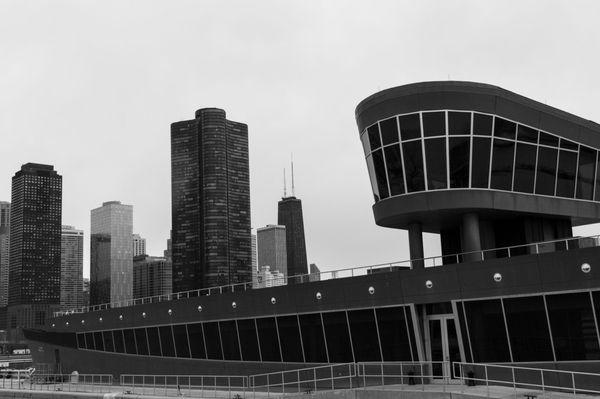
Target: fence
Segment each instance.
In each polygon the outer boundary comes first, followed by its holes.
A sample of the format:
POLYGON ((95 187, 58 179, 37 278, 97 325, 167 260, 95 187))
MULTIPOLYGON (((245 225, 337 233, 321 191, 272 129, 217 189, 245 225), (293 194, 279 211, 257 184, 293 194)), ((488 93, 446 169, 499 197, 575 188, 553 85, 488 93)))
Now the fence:
POLYGON ((25 370, 10 370, 0 372, 0 387, 4 389, 22 389, 44 391, 88 392, 96 392, 101 393, 114 391, 113 384, 113 376, 108 374, 32 374, 25 370))
POLYGON ((125 392, 139 395, 180 396, 206 398, 218 398, 225 397, 229 398, 244 397, 248 389, 248 376, 186 375, 121 375, 120 382, 121 386, 127 388, 125 392))

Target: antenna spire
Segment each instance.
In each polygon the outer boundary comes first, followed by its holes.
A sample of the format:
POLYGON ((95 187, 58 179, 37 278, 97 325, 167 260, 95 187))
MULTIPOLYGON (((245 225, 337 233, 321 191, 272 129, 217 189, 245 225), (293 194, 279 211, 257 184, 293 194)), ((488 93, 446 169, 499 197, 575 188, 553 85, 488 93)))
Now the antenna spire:
POLYGON ((283 168, 283 183, 284 189, 283 193, 284 193, 283 197, 286 198, 287 196, 287 190, 286 179, 285 168, 283 168))
POLYGON ((294 173, 293 160, 293 152, 291 155, 291 170, 292 188, 292 196, 295 196, 294 177, 294 173))

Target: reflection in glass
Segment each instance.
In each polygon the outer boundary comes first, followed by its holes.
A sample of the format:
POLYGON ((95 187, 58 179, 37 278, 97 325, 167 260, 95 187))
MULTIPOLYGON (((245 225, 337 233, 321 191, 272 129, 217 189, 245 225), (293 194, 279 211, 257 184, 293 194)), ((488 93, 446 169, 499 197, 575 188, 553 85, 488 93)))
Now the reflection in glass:
POLYGON ((149 350, 149 354, 152 356, 162 356, 160 345, 160 340, 159 336, 158 327, 148 327, 146 332, 147 334, 149 350))
POLYGON ((515 123, 504 119, 499 117, 495 117, 494 132, 494 136, 513 140, 515 139, 516 125, 515 123))
POLYGON ((123 334, 125 343, 125 347, 126 353, 131 354, 137 354, 137 350, 135 340, 134 333, 133 329, 125 329, 124 331, 123 329, 123 334))
POLYGON ((397 121, 396 117, 393 117, 380 122, 381 136, 383 145, 394 143, 399 141, 397 121))
POLYGON ((363 147, 364 153, 365 155, 369 154, 371 150, 368 138, 368 133, 367 135, 366 130, 361 136, 361 140, 363 147))
MULTIPOLYGON (((115 347, 115 352, 120 353, 125 353, 125 346, 123 334, 122 330, 115 330, 114 332, 113 330, 113 335, 115 347)), ((86 342, 87 340, 87 333, 86 335, 86 342)))
POLYGON ((300 324, 304 349, 305 358, 306 362, 310 362, 319 363, 328 362, 320 314, 315 313, 313 314, 303 314, 299 315, 300 324))
POLYGON ((424 137, 440 136, 445 135, 446 130, 445 127, 445 112, 422 112, 423 124, 423 129, 424 137))
MULTIPOLYGON (((209 322, 203 324, 207 356, 208 359, 221 360, 223 359, 219 330, 218 322, 209 322)), ((164 353, 164 347, 163 350, 164 353)))
POLYGON ((577 163, 577 153, 563 150, 560 150, 559 155, 559 159, 556 189, 556 196, 571 198, 574 196, 575 182, 575 178, 577 163))
POLYGON ((515 159, 514 186, 513 190, 518 192, 533 193, 534 189, 536 154, 537 150, 536 146, 522 143, 517 143, 515 159))
POLYGON ((281 344, 282 357, 284 362, 303 362, 302 346, 299 329, 298 320, 296 315, 289 316, 283 316, 277 317, 277 322, 281 344))
POLYGON ((146 332, 145 328, 136 328, 134 331, 135 335, 135 339, 137 348, 137 354, 140 355, 144 355, 144 356, 148 355, 148 346, 147 341, 146 332))
POLYGON ((160 326, 159 328, 160 342, 161 340, 162 355, 166 357, 175 357, 175 350, 171 326, 160 326))
POLYGON ((551 342, 543 299, 540 295, 531 297, 511 298, 503 299, 513 358, 514 362, 539 361, 553 361, 553 356, 551 342))
MULTIPOLYGON (((201 359, 206 358, 206 353, 204 345, 204 335, 202 329, 202 323, 196 323, 192 324, 187 325, 189 341, 191 357, 194 358, 199 358, 201 359)), ((150 330, 148 330, 148 335, 150 340, 150 330)))
POLYGON ((176 353, 177 357, 184 358, 190 358, 190 353, 186 325, 175 325, 171 328, 173 328, 173 334, 175 342, 176 353))
POLYGON ((596 175, 595 194, 595 198, 594 196, 595 201, 600 201, 600 155, 599 158, 599 162, 597 163, 596 170, 596 175))
POLYGON ((421 136, 420 126, 420 122, 419 113, 414 113, 416 114, 411 114, 399 116, 400 134, 402 140, 408 140, 422 137, 421 136))
POLYGON ((443 366, 442 362, 444 361, 444 349, 442 333, 442 321, 438 319, 431 319, 428 326, 429 334, 431 360, 435 363, 432 364, 432 374, 435 378, 439 378, 443 377, 443 366))
POLYGON ((402 144, 406 177, 406 181, 407 191, 410 192, 424 191, 425 187, 424 180, 421 141, 417 139, 417 141, 406 142, 402 144))
POLYGON ((518 125, 518 133, 517 137, 519 141, 523 141, 535 144, 537 144, 538 138, 538 131, 529 127, 522 125, 518 125))
POLYGON ((490 138, 473 137, 473 141, 472 158, 473 162, 472 169, 472 179, 471 186, 474 188, 488 188, 488 184, 490 161, 490 138))
POLYGON ((100 351, 104 351, 104 347, 102 333, 100 332, 94 332, 95 349, 100 351))
POLYGON ((461 188, 469 186, 469 169, 470 147, 470 138, 466 137, 450 137, 449 140, 450 188, 461 188))
POLYGON ((346 362, 352 362, 352 352, 346 317, 346 314, 343 310, 339 312, 328 312, 322 314, 324 327, 330 362, 337 362, 341 363, 346 362))
POLYGON ((103 334, 104 342, 105 346, 105 350, 109 352, 114 352, 114 345, 112 331, 104 331, 103 334))
POLYGON ((254 319, 247 319, 243 320, 237 320, 239 335, 240 343, 242 354, 242 360, 247 361, 261 361, 260 357, 258 343, 257 334, 254 319))
POLYGON ((575 151, 578 151, 578 144, 574 142, 561 138, 560 141, 560 148, 563 149, 567 149, 575 151))
POLYGON ((263 361, 270 361, 281 362, 281 357, 279 343, 277 332, 275 317, 269 317, 267 318, 260 318, 256 320, 258 331, 261 352, 263 361))
POLYGON ((376 123, 368 128, 367 129, 367 133, 371 148, 371 150, 374 150, 382 146, 381 145, 381 144, 379 132, 379 128, 377 123, 376 123))
POLYGON ((460 325, 462 340, 464 351, 465 349, 466 362, 473 362, 472 356, 471 354, 469 338, 467 329, 466 324, 465 316, 462 302, 458 302, 457 307, 458 317, 460 325))
POLYGON ((404 194, 404 180, 402 166, 402 162, 399 145, 395 144, 384 148, 390 188, 391 194, 393 196, 395 195, 404 194))
POLYGON ((384 361, 412 361, 412 359, 409 337, 407 331, 404 309, 401 307, 396 307, 380 308, 376 309, 376 315, 379 328, 379 334, 382 348, 384 348, 383 355, 384 361))
POLYGON ((543 195, 554 195, 556 177, 557 149, 538 146, 538 158, 536 182, 536 186, 535 193, 543 195))
POLYGON ((348 316, 350 327, 355 358, 355 361, 381 361, 381 356, 377 331, 377 327, 375 321, 375 314, 373 309, 364 309, 360 310, 348 311, 348 316))
POLYGON ((228 320, 219 322, 223 352, 225 360, 240 360, 240 352, 239 348, 237 328, 235 320, 228 320))
POLYGON ((473 356, 475 362, 508 362, 511 360, 502 310, 502 306, 499 299, 494 300, 474 301, 464 302, 466 315, 472 348, 473 356))
POLYGON ((78 349, 85 349, 85 338, 83 333, 77 333, 76 335, 77 341, 77 345, 78 349))
POLYGON ((590 297, 588 292, 554 295, 547 295, 546 298, 551 329, 556 357, 556 361, 581 360, 595 360, 600 359, 600 352, 594 317, 592 310, 590 297))
POLYGON ((381 199, 385 199, 389 196, 385 171, 386 170, 382 152, 380 149, 372 153, 377 185, 379 194, 381 199))
POLYGON ((473 135, 480 135, 491 136, 492 134, 493 120, 493 116, 489 115, 474 113, 473 128, 473 135))
POLYGON ((448 127, 450 135, 470 135, 471 127, 471 112, 462 112, 448 111, 448 127))
POLYGON ((446 138, 439 138, 437 139, 429 139, 425 140, 425 145, 427 165, 428 186, 428 190, 443 189, 447 188, 446 154, 446 138))
POLYGON ((588 200, 593 200, 594 178, 594 174, 596 166, 596 151, 588 147, 580 146, 579 158, 577 172, 577 198, 588 200))
POLYGON ((539 140, 539 144, 544 145, 555 147, 558 147, 559 141, 558 137, 544 132, 540 132, 539 140))
POLYGON ((379 202, 380 198, 377 181, 376 179, 375 170, 373 162, 372 155, 370 155, 366 157, 368 171, 370 180, 375 202, 379 202))
POLYGON ((492 167, 490 187, 493 189, 507 190, 511 190, 512 186, 512 178, 515 144, 513 141, 498 139, 495 138, 493 142, 493 148, 492 167))

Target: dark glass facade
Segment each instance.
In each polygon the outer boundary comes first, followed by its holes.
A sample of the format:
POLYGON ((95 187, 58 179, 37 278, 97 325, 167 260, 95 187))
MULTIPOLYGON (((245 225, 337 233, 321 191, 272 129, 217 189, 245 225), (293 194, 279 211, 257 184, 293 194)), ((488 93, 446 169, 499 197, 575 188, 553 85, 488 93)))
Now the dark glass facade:
MULTIPOLYGON (((296 275, 301 275, 308 274, 308 268, 303 220, 302 204, 300 199, 292 196, 281 199, 278 203, 278 225, 282 225, 286 227, 286 237, 287 267, 288 277, 296 275)), ((383 166, 378 163, 382 160, 377 153, 377 166, 383 166)))
POLYGON ((250 207, 248 141, 247 125, 227 120, 224 111, 219 109, 202 109, 196 112, 196 119, 173 123, 171 129, 172 207, 172 262, 173 292, 178 292, 251 281, 250 207))

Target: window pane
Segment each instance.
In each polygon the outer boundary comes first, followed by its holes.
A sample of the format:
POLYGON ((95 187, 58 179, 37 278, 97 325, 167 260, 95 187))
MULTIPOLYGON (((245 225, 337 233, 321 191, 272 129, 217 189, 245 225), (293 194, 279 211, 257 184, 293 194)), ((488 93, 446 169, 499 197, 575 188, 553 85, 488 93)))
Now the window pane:
POLYGON ((173 332, 175 341, 175 345, 177 357, 184 358, 189 358, 190 356, 188 341, 186 326, 184 325, 173 325, 173 332))
POLYGON ((394 143, 399 141, 398 129, 396 117, 393 117, 380 122, 380 126, 383 145, 394 143))
POLYGON ((517 143, 515 168, 514 181, 514 191, 529 193, 533 193, 534 189, 535 169, 536 154, 537 150, 536 146, 522 143, 517 143))
POLYGON ((577 154, 573 152, 561 150, 559 154, 559 163, 557 177, 556 196, 571 198, 574 196, 575 180, 575 176, 577 164, 577 154))
POLYGON ((418 354, 417 346, 416 344, 415 329, 413 324, 413 320, 411 316, 411 311, 409 306, 404 306, 404 316, 408 327, 408 331, 409 339, 412 350, 412 356, 414 360, 417 360, 418 354))
POLYGON ((424 171, 423 169, 421 140, 407 142, 402 144, 406 177, 407 192, 413 192, 424 191, 425 187, 424 180, 424 171))
POLYGON ((364 309, 362 310, 348 311, 348 314, 355 357, 355 361, 381 361, 381 356, 377 331, 377 327, 375 321, 375 314, 373 309, 364 309))
POLYGON ((484 301, 469 301, 464 303, 470 336, 473 354, 475 362, 510 362, 510 355, 500 300, 486 300, 484 301))
POLYGON ((407 331, 404 311, 403 307, 392 307, 388 308, 382 308, 376 309, 376 314, 384 361, 412 361, 410 343, 407 331))
POLYGON ((473 161, 472 170, 472 187, 477 188, 487 188, 488 184, 490 161, 490 139, 484 138, 474 137, 473 142, 472 157, 473 161))
POLYGON ((224 360, 240 360, 240 354, 237 331, 235 320, 228 321, 223 321, 219 322, 221 334, 221 339, 223 348, 224 360))
POLYGON ((556 176, 557 150, 552 148, 540 147, 538 149, 538 160, 536 182, 536 194, 547 195, 554 195, 556 176))
MULTIPOLYGON (((115 352, 120 353, 125 353, 125 346, 123 334, 122 330, 115 330, 114 332, 113 330, 113 335, 115 347, 115 352)), ((87 339, 87 334, 86 337, 87 339)))
POLYGON ((427 137, 438 136, 445 135, 446 130, 445 127, 445 112, 422 112, 423 124, 423 128, 424 136, 427 137))
POLYGON ((594 179, 594 174, 596 166, 596 151, 587 147, 581 146, 580 148, 578 169, 577 186, 577 198, 582 199, 591 200, 593 199, 594 179))
POLYGON ((402 162, 399 145, 392 145, 385 148, 385 155, 390 186, 391 195, 394 196, 395 195, 404 194, 404 180, 402 166, 402 162))
POLYGON ((223 356, 221 348, 221 342, 220 340, 218 322, 209 322, 203 324, 205 338, 207 357, 209 359, 218 360, 222 360, 223 356))
POLYGON ((90 331, 89 333, 85 333, 86 347, 86 349, 91 350, 95 350, 94 340, 93 335, 90 331))
POLYGON ((378 150, 372 154, 377 184, 379 195, 381 199, 387 198, 389 196, 386 177, 385 166, 382 151, 378 150))
POLYGON ((247 319, 243 320, 237 320, 240 342, 242 354, 242 360, 247 361, 260 361, 260 356, 258 346, 258 342, 255 324, 254 319, 247 319))
POLYGON ((283 316, 277 318, 277 323, 279 330, 279 335, 281 343, 282 356, 284 362, 303 362, 302 347, 297 317, 295 316, 283 316))
POLYGON ((322 314, 330 362, 352 362, 352 350, 350 346, 350 339, 347 325, 346 314, 343 312, 336 312, 324 313, 322 314))
POLYGON ((105 349, 108 352, 114 352, 114 345, 112 331, 104 331, 103 334, 105 349))
POLYGON ((153 356, 162 356, 160 345, 160 340, 159 336, 158 327, 148 327, 146 333, 147 331, 147 336, 149 347, 149 354, 153 356))
POLYGON ((540 131, 539 142, 541 144, 546 145, 554 147, 558 147, 559 140, 558 137, 547 133, 541 132, 540 131))
POLYGON ((361 141, 363 145, 363 148, 365 155, 369 154, 371 150, 370 147, 369 138, 368 140, 368 135, 365 130, 361 136, 361 141))
POLYGON ((446 154, 446 138, 441 138, 439 139, 431 139, 425 140, 425 145, 427 165, 428 185, 428 190, 443 189, 447 188, 446 154))
POLYGON ((76 338, 77 336, 77 347, 80 349, 86 349, 85 342, 85 338, 83 333, 77 333, 76 338))
POLYGON ((134 333, 133 329, 124 329, 123 332, 126 353, 131 354, 137 354, 137 350, 135 340, 134 333))
POLYGON ((538 140, 538 131, 529 127, 522 125, 518 125, 518 135, 517 137, 519 141, 523 141, 528 142, 535 144, 537 144, 538 140))
POLYGON ((273 316, 268 318, 261 318, 256 320, 257 324, 259 338, 262 357, 262 361, 271 361, 280 362, 281 358, 277 332, 275 319, 273 316))
POLYGON ((175 357, 175 349, 173 339, 171 326, 160 326, 159 329, 162 352, 163 357, 175 357))
POLYGON ((450 176, 450 188, 458 188, 469 187, 470 140, 468 137, 451 137, 449 140, 450 176))
POLYGON ((202 323, 195 323, 193 324, 189 324, 187 325, 189 341, 191 357, 196 358, 202 359, 206 358, 206 354, 204 344, 204 335, 202 329, 202 323))
POLYGON ((552 349, 543 299, 540 295, 533 297, 511 298, 503 299, 510 340, 513 357, 514 362, 539 361, 553 361, 552 349))
POLYGON ((555 351, 557 361, 580 360, 595 360, 600 359, 600 352, 596 330, 594 317, 588 292, 579 293, 555 295, 550 295, 546 296, 547 305, 555 351))
POLYGON ((406 115, 399 116, 400 134, 402 140, 408 140, 422 137, 421 136, 420 126, 420 122, 419 113, 406 115))
POLYGON ((138 328, 134 330, 137 349, 137 351, 138 355, 142 355, 147 356, 148 354, 148 350, 146 334, 145 328, 138 328))
POLYGON ((320 315, 318 314, 303 314, 299 315, 299 319, 300 323, 306 362, 310 362, 319 363, 328 362, 320 315))
POLYGON ((468 338, 468 334, 464 312, 462 302, 457 302, 457 307, 458 315, 460 326, 462 338, 463 347, 465 352, 466 360, 468 362, 472 362, 473 360, 471 355, 469 339, 468 338))
POLYGON ((507 190, 511 190, 515 143, 512 141, 498 139, 494 139, 494 143, 492 163, 491 183, 490 187, 494 189, 507 190))
POLYGON ((375 174, 375 169, 373 163, 372 155, 370 155, 366 157, 368 171, 370 180, 375 202, 379 201, 380 199, 379 191, 377 186, 377 182, 375 174))
POLYGON ((100 351, 104 351, 104 347, 102 333, 100 332, 94 332, 95 349, 100 351))
POLYGON ((448 126, 450 135, 470 135, 471 127, 471 112, 458 112, 448 111, 448 126))
POLYGON ((491 115, 487 115, 476 113, 474 113, 473 130, 473 135, 481 135, 492 136, 493 117, 491 115))
POLYGON ((568 149, 576 151, 578 151, 578 144, 574 142, 561 138, 560 143, 560 148, 563 149, 568 149))
POLYGON ((379 133, 379 128, 377 123, 376 123, 368 128, 367 127, 367 132, 369 139, 370 144, 371 146, 371 150, 374 150, 380 147, 381 147, 381 143, 379 133))
POLYGON ((594 196, 595 201, 600 201, 600 160, 597 164, 596 169, 596 175, 595 194, 595 198, 594 196))
POLYGON ((504 119, 499 117, 495 117, 494 136, 504 138, 515 140, 516 125, 515 123, 504 119))

